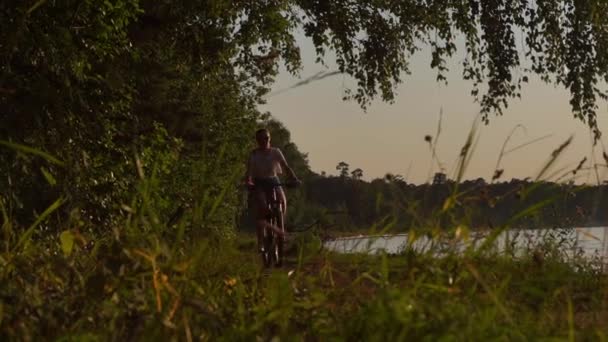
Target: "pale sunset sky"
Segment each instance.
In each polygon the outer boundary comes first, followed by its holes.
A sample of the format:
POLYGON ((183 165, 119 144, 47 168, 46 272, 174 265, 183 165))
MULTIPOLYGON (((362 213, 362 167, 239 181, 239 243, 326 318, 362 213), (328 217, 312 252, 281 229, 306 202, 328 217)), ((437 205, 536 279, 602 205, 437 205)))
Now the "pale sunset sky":
MULTIPOLYGON (((395 103, 389 104, 376 100, 365 113, 356 102, 346 102, 342 100, 344 86, 355 84, 348 76, 337 75, 286 91, 280 91, 321 71, 336 71, 332 53, 326 57, 327 66, 316 64, 314 50, 309 40, 301 39, 303 67, 299 78, 291 76, 283 70, 261 110, 268 111, 290 130, 293 142, 308 156, 311 168, 317 173, 337 174, 336 165, 341 161, 347 162, 351 169, 362 168, 366 180, 384 176, 388 172, 402 175, 410 183, 425 183, 439 167, 432 165, 429 144, 423 140, 426 134, 435 137, 441 111, 443 111, 442 130, 437 146, 437 154, 450 178, 454 174, 458 156, 480 108, 471 95, 472 83, 462 80, 461 53, 451 59, 447 85, 436 82, 436 71, 430 68, 430 54, 427 48, 417 53, 410 61, 411 75, 403 75, 403 83, 398 87, 395 103)), ((500 168, 504 168, 503 181, 515 178, 535 177, 548 159, 552 151, 572 135, 575 139, 551 170, 558 171, 562 166, 573 170, 585 156, 589 159, 585 166, 589 168, 592 154, 591 134, 586 124, 574 118, 569 106, 569 94, 566 90, 542 82, 533 75, 522 90, 522 99, 512 99, 503 116, 491 116, 489 125, 479 124, 479 140, 464 179, 482 178, 491 179, 503 144, 511 131, 518 125, 524 126, 526 131, 519 129, 509 141, 506 150, 542 137, 548 137, 504 156, 500 168)), ((603 165, 602 144, 608 137, 607 104, 599 101, 598 122, 604 136, 596 148, 595 161, 603 165)), ((594 172, 579 173, 578 182, 596 183, 597 179, 594 172)), ((604 169, 599 168, 600 180, 607 179, 604 169)))

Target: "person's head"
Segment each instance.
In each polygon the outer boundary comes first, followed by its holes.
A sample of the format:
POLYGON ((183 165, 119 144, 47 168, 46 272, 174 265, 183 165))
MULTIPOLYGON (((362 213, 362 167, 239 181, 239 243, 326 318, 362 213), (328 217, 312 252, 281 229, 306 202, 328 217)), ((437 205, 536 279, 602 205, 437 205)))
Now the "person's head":
POLYGON ((256 131, 255 138, 259 148, 265 149, 270 148, 270 140, 271 140, 269 131, 266 129, 260 129, 256 131))

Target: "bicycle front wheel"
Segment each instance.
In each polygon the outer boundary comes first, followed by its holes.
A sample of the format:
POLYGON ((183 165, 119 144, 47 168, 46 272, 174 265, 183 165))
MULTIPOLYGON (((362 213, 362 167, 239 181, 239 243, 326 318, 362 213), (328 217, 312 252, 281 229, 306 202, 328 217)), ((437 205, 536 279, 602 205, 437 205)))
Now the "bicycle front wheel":
MULTIPOLYGON (((267 268, 271 267, 273 262, 274 248, 274 235, 270 226, 265 226, 263 232, 264 232, 263 241, 263 247, 264 249, 262 253, 262 259, 264 267, 267 268)), ((268 225, 273 225, 273 219, 267 220, 268 225)))
POLYGON ((273 223, 276 228, 280 231, 280 234, 273 230, 272 235, 274 236, 273 241, 272 255, 273 261, 275 267, 281 267, 283 263, 284 255, 283 256, 284 248, 284 235, 283 215, 282 211, 277 208, 274 212, 273 219, 273 223))

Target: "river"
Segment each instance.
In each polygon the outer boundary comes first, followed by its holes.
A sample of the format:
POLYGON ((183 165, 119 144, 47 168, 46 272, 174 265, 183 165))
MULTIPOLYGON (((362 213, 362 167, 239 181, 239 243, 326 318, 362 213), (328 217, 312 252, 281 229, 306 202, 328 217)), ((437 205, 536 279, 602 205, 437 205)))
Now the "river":
MULTIPOLYGON (((578 255, 587 258, 600 258, 608 262, 608 227, 584 227, 580 228, 526 229, 512 229, 502 232, 496 239, 492 245, 493 250, 498 252, 509 250, 519 253, 535 248, 544 243, 551 242, 568 256, 578 255)), ((432 239, 424 235, 410 241, 408 234, 383 235, 363 235, 337 238, 325 242, 324 246, 331 251, 346 253, 376 253, 383 251, 389 254, 398 254, 409 248, 422 252, 431 250, 437 252, 451 250, 462 251, 470 247, 480 247, 490 233, 490 231, 470 233, 468 238, 432 239)))

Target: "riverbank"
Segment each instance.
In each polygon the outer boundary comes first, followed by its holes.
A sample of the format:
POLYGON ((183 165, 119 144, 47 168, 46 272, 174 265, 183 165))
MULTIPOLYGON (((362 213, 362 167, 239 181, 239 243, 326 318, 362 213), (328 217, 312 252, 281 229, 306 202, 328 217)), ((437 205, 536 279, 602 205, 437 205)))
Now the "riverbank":
POLYGON ((604 323, 608 318, 606 276, 596 272, 592 264, 580 264, 576 267, 546 255, 543 259, 533 255, 515 260, 505 257, 470 257, 460 258, 453 256, 439 258, 413 253, 398 255, 337 254, 327 252, 322 252, 301 260, 294 257, 287 268, 295 270, 290 280, 295 292, 304 285, 311 297, 322 296, 323 300, 318 309, 338 319, 331 334, 344 333, 338 336, 354 339, 411 340, 427 339, 484 340, 492 339, 529 340, 544 338, 602 339, 608 332, 604 323))

